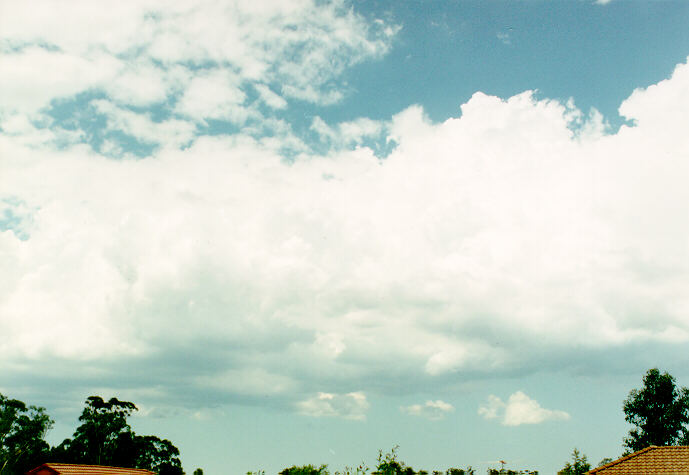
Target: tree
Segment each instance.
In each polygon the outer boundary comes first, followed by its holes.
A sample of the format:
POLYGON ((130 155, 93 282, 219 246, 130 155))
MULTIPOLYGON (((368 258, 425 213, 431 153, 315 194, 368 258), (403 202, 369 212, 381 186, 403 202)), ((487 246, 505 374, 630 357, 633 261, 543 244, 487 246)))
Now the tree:
MULTIPOLYGON (((159 475, 182 475, 184 474, 179 457, 179 449, 166 439, 161 439, 155 436, 140 436, 134 435, 134 442, 135 452, 137 456, 135 467, 149 469, 159 475)), ((202 475, 202 470, 196 469, 202 475)))
POLYGON ((363 462, 358 465, 358 466, 354 467, 350 466, 346 466, 342 471, 336 471, 334 475, 368 475, 369 467, 363 462))
POLYGON ((451 468, 447 469, 445 473, 445 475, 474 475, 475 473, 474 469, 470 466, 466 468, 468 469, 451 468))
POLYGON ((322 465, 317 468, 310 464, 309 465, 299 466, 293 466, 282 470, 278 475, 330 475, 327 469, 327 465, 322 465))
POLYGON ((89 463, 97 465, 116 465, 123 447, 129 445, 132 438, 131 428, 127 422, 127 418, 138 409, 133 403, 112 398, 107 402, 98 396, 87 397, 86 405, 79 419, 82 423, 77 429, 74 435, 74 442, 72 446, 78 451, 77 457, 85 463, 89 463))
POLYGON ((508 469, 501 468, 500 470, 496 469, 491 469, 490 467, 487 471, 488 475, 538 475, 539 473, 538 471, 524 470, 519 470, 519 471, 508 469))
POLYGON ((47 432, 52 426, 53 422, 42 407, 28 406, 23 402, 15 399, 10 399, 0 393, 0 474, 6 475, 24 474, 29 470, 42 463, 49 452, 50 447, 44 439, 47 432))
POLYGON ((203 475, 203 470, 200 468, 198 468, 194 470, 193 475, 203 475))
POLYGON ((651 445, 663 446, 676 444, 685 440, 689 437, 686 425, 689 420, 689 389, 684 387, 678 388, 673 377, 666 372, 661 374, 656 367, 647 371, 643 379, 643 388, 639 390, 633 389, 624 402, 623 409, 626 421, 636 426, 624 440, 624 445, 629 449, 626 454, 639 450, 651 445))
POLYGON ((54 449, 54 456, 61 462, 133 467, 135 456, 133 452, 134 437, 126 418, 138 409, 133 403, 112 398, 107 402, 97 395, 86 398, 86 405, 79 419, 82 423, 76 430, 72 439, 67 439, 54 449))
POLYGON ((582 475, 589 471, 591 467, 590 463, 588 463, 586 455, 580 453, 577 448, 574 448, 572 454, 572 463, 567 462, 562 470, 558 471, 558 475, 582 475))
POLYGON ((382 450, 379 450, 376 469, 371 475, 414 475, 415 473, 412 467, 405 466, 404 462, 397 461, 397 451, 399 447, 397 445, 392 448, 390 452, 383 454, 382 450))
POLYGON ((137 408, 133 403, 112 398, 105 402, 99 395, 86 398, 86 405, 79 419, 82 423, 75 431, 72 439, 66 439, 52 451, 52 460, 61 462, 116 466, 147 469, 162 475, 184 475, 179 456, 179 449, 166 439, 161 439, 155 436, 139 436, 132 431, 127 419, 137 408))

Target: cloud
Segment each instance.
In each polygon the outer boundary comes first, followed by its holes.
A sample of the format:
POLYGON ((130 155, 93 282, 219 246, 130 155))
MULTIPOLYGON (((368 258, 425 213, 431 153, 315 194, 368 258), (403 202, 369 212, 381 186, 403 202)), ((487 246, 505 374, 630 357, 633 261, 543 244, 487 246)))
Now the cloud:
POLYGON ((300 395, 322 391, 335 399, 315 397, 303 402, 315 412, 342 412, 334 401, 357 401, 346 388, 397 394, 415 380, 427 390, 444 389, 461 375, 466 381, 493 373, 518 375, 557 364, 558 370, 599 369, 634 354, 634 344, 679 353, 689 339, 685 284, 689 269, 686 211, 689 138, 684 130, 689 66, 680 64, 669 79, 633 93, 619 108, 630 122, 612 134, 600 116, 582 114, 573 103, 537 98, 530 90, 506 99, 476 92, 457 116, 436 124, 415 104, 380 122, 363 117, 337 124, 315 119, 305 135, 317 137, 323 153, 316 152, 280 113, 305 93, 321 104, 347 91, 338 74, 353 64, 385 54, 394 33, 385 23, 369 22, 336 2, 298 2, 178 3, 120 2, 109 12, 84 1, 58 26, 52 1, 28 8, 23 2, 8 2, 0 27, 9 40, 3 44, 0 113, 0 213, 0 369, 9 378, 62 375, 77 387, 91 387, 87 375, 128 379, 128 387, 155 385, 178 402, 244 400, 265 393, 289 408, 300 395), (151 144, 149 156, 137 157, 130 142, 151 144), (383 159, 373 149, 375 141, 389 146, 383 159), (312 50, 290 56, 305 40, 312 50), (210 131, 215 121, 222 122, 221 133, 210 131), (138 367, 143 376, 122 369, 138 367))
POLYGON ((317 396, 305 400, 298 403, 297 406, 299 413, 313 417, 337 417, 354 420, 366 420, 366 413, 369 408, 369 404, 363 392, 353 392, 345 394, 336 394, 319 392, 317 396))
POLYGON ((287 107, 287 101, 282 97, 271 90, 267 85, 263 84, 258 84, 255 86, 261 98, 266 105, 275 109, 283 109, 287 107))
MULTIPOLYGON (((259 101, 269 107, 268 115, 286 108, 288 98, 319 104, 331 104, 340 100, 348 93, 339 76, 348 68, 363 61, 379 58, 386 53, 398 28, 381 21, 368 22, 341 0, 322 2, 299 0, 287 2, 263 2, 261 8, 246 0, 214 2, 203 0, 189 2, 149 0, 141 2, 122 2, 105 13, 84 0, 78 0, 66 6, 43 0, 31 6, 17 3, 3 6, 3 17, 0 21, 3 39, 0 69, 7 72, 0 80, 0 124, 17 113, 30 121, 47 121, 46 116, 58 110, 57 102, 76 101, 84 94, 96 95, 99 100, 113 102, 113 107, 128 108, 131 114, 147 115, 140 109, 158 105, 156 122, 182 120, 205 125, 207 120, 224 121, 236 126, 259 124, 270 119, 256 110, 259 101), (34 15, 37 7, 43 15, 34 15)), ((91 127, 72 118, 87 136, 91 127)), ((173 140, 172 145, 179 146, 181 140, 173 140)), ((56 127, 65 126, 65 117, 56 127)), ((113 147, 128 145, 125 140, 113 147)))
POLYGON ((120 61, 110 55, 100 54, 86 57, 48 49, 37 46, 30 46, 19 51, 5 52, 0 56, 0 67, 4 72, 0 81, 0 113, 20 112, 32 115, 40 109, 49 105, 51 101, 58 98, 71 96, 90 89, 100 87, 117 75, 120 68, 120 61), (56 74, 41 74, 45 71, 52 71, 56 74))
POLYGON ((217 374, 202 376, 196 380, 202 386, 214 387, 234 394, 260 396, 272 395, 284 393, 295 390, 298 387, 292 379, 283 375, 270 373, 260 368, 255 369, 251 368, 243 368, 239 369, 233 369, 217 374))
POLYGON ((552 420, 570 420, 569 414, 563 411, 546 409, 542 408, 538 402, 530 398, 524 392, 518 391, 510 396, 506 404, 500 398, 494 395, 489 396, 487 402, 478 408, 478 414, 487 419, 496 419, 500 420, 501 424, 507 426, 516 426, 524 424, 538 424, 552 420))
POLYGON ((106 100, 93 100, 90 104, 99 113, 105 115, 107 123, 106 129, 122 132, 143 142, 156 144, 163 143, 169 146, 176 147, 189 143, 194 138, 196 127, 192 124, 183 120, 173 119, 155 122, 147 114, 134 112, 128 109, 118 107, 106 100))
POLYGON ((341 122, 333 126, 328 125, 324 120, 317 116, 312 121, 310 129, 316 133, 320 141, 326 143, 331 147, 333 151, 360 146, 369 141, 375 142, 385 138, 384 134, 387 132, 390 124, 384 121, 377 121, 366 118, 359 118, 351 121, 341 122))
POLYGON ((431 399, 422 404, 415 404, 408 406, 401 407, 401 411, 410 415, 423 417, 433 421, 442 419, 449 413, 454 411, 454 407, 452 405, 441 400, 432 401, 431 399))
POLYGON ((674 126, 681 117, 681 112, 671 106, 678 103, 686 103, 689 99, 689 68, 686 63, 676 66, 670 78, 659 82, 644 89, 640 88, 635 89, 631 96, 623 102, 619 109, 621 115, 646 130, 653 133, 653 138, 657 141, 671 140, 675 131, 674 126))
POLYGON ((501 414, 504 410, 506 405, 500 398, 494 395, 489 395, 488 400, 484 405, 480 406, 477 413, 487 419, 495 419, 499 418, 501 414))
POLYGON ((289 96, 329 101, 334 91, 331 82, 350 65, 385 54, 397 28, 382 22, 366 22, 342 1, 318 2, 307 1, 265 2, 261 8, 246 0, 235 2, 212 2, 199 0, 194 2, 162 2, 158 1, 124 2, 104 13, 85 1, 72 2, 67 8, 44 0, 38 6, 46 15, 33 15, 34 9, 22 4, 7 5, 0 25, 8 45, 18 45, 4 61, 13 61, 11 70, 17 75, 27 68, 18 67, 17 60, 32 70, 51 65, 56 68, 49 79, 39 75, 34 81, 58 80, 65 85, 75 82, 68 90, 46 84, 44 90, 34 87, 29 89, 54 97, 84 88, 84 80, 71 81, 96 74, 121 88, 130 83, 128 93, 117 94, 125 101, 129 92, 133 101, 142 101, 141 97, 159 100, 161 88, 157 85, 175 66, 192 70, 213 64, 231 69, 244 81, 283 85, 289 96), (104 58, 119 66, 115 70, 80 63, 89 60, 85 58, 104 58), (51 21, 59 11, 62 22, 51 21), (146 95, 136 93, 142 85, 146 95))
POLYGON ((240 125, 246 121, 249 111, 243 105, 246 99, 246 94, 240 89, 241 78, 235 74, 225 70, 212 70, 196 74, 190 79, 176 105, 176 110, 180 115, 187 116, 199 121, 206 119, 223 119, 240 125))

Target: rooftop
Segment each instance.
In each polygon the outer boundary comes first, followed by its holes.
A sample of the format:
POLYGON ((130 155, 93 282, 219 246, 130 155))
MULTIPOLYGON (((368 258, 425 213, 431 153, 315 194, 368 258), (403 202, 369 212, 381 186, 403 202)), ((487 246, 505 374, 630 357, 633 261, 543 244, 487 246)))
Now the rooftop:
POLYGON ((155 475, 155 473, 148 470, 131 468, 113 467, 107 466, 74 464, 46 463, 27 472, 27 475, 46 475, 50 474, 57 475, 155 475))
POLYGON ((689 475, 689 446, 651 446, 589 471, 588 474, 610 475, 614 474, 637 475, 689 475))

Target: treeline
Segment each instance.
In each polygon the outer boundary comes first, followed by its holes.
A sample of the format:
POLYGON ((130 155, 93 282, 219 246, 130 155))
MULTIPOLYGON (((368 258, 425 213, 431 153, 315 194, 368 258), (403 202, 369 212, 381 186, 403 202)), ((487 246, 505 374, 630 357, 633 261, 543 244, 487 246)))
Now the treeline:
MULTIPOLYGON (((394 446, 390 452, 386 453, 379 451, 375 469, 371 469, 363 463, 355 467, 346 467, 341 471, 335 471, 332 475, 476 475, 476 471, 470 466, 466 468, 449 468, 444 471, 434 470, 430 472, 422 469, 416 470, 399 459, 397 454, 398 446, 394 446)), ((327 465, 314 466, 309 464, 302 466, 293 466, 282 470, 278 475, 331 475, 329 470, 327 465)), ((538 475, 538 471, 524 470, 519 471, 503 469, 498 470, 494 469, 487 469, 488 475, 538 475)), ((247 475, 265 475, 265 471, 258 471, 256 472, 247 472, 247 475)))
POLYGON ((184 475, 179 457, 179 450, 169 440, 150 435, 137 435, 126 420, 137 408, 133 403, 112 398, 107 401, 96 395, 86 398, 85 407, 79 419, 80 424, 72 436, 53 448, 45 440, 45 435, 54 422, 42 407, 28 406, 23 402, 0 394, 0 475, 21 475, 45 462, 102 465, 147 469, 162 475, 184 475))

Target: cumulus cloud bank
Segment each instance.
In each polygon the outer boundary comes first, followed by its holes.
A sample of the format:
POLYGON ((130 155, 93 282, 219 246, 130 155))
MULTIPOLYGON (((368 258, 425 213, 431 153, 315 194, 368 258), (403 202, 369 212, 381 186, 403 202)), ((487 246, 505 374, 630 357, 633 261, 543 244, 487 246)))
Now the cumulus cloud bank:
MULTIPOLYGON (((275 114, 296 100, 330 103, 347 92, 337 74, 353 64, 385 54, 396 27, 367 21, 336 2, 296 2, 263 7, 264 2, 179 2, 168 10, 153 2, 120 2, 105 14, 90 1, 82 4, 82 14, 57 30, 47 15, 32 16, 24 3, 10 3, 0 26, 4 35, 0 85, 0 191, 0 358, 2 371, 27 374, 26 361, 113 369, 124 360, 145 367, 182 353, 174 373, 160 370, 130 384, 158 384, 164 391, 181 378, 186 390, 244 397, 267 394, 283 398, 304 413, 360 418, 365 397, 351 389, 395 391, 411 378, 442 387, 455 374, 524 372, 547 360, 579 364, 583 347, 624 353, 627 344, 656 342, 667 347, 688 341, 689 223, 684 218, 689 197, 689 141, 681 111, 689 110, 689 67, 682 63, 667 80, 635 93, 619 108, 630 123, 609 134, 600 115, 585 116, 571 103, 537 99, 528 91, 505 100, 477 92, 453 119, 433 124, 419 106, 410 106, 383 123, 364 118, 336 125, 314 118, 311 132, 331 148, 323 155, 275 114), (130 159, 127 137, 155 146, 144 159, 130 159), (363 144, 370 137, 382 137, 392 148, 384 159, 363 144), (232 133, 212 134, 213 119, 235 126, 232 133), (89 124, 94 121, 111 133, 96 140, 89 124), (61 104, 79 104, 78 113, 54 109, 61 104), (128 59, 131 51, 145 52, 136 62, 128 59), (35 74, 53 66, 60 74, 35 74), (161 102, 164 112, 147 106, 161 102)), ((529 421, 522 413, 545 413, 519 392, 506 403, 504 421, 529 421)))
POLYGON ((542 408, 538 402, 530 398, 520 390, 511 395, 506 403, 500 398, 494 395, 489 396, 487 402, 478 408, 478 414, 487 419, 498 419, 502 425, 509 426, 516 426, 524 424, 539 424, 551 420, 570 420, 570 415, 563 411, 542 408))

